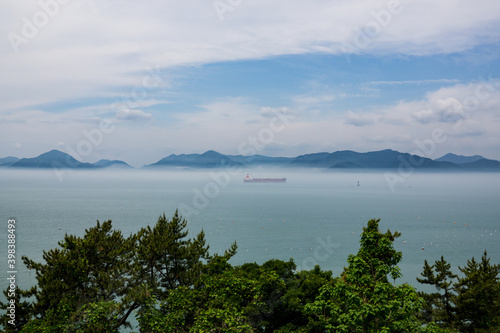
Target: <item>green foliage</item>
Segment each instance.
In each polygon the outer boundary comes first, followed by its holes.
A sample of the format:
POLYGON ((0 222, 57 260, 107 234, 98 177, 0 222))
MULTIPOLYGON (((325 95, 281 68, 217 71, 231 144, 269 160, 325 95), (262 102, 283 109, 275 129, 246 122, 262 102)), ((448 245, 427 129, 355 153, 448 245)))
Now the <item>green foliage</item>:
MULTIPOLYGON (((24 297, 35 296, 36 301, 23 306, 27 310, 16 315, 27 332, 78 332, 89 331, 114 332, 123 326, 129 326, 127 319, 132 312, 142 307, 153 294, 165 298, 173 290, 182 286, 192 286, 198 282, 207 260, 215 259, 208 254, 203 231, 193 240, 185 239, 188 233, 185 229, 187 223, 176 211, 171 220, 166 219, 165 215, 161 216, 155 226, 141 229, 138 234, 125 238, 120 231, 113 230, 111 220, 101 224, 98 220, 96 227, 86 230, 84 237, 65 235, 58 248, 45 252, 43 256, 45 263, 38 263, 25 257, 22 258, 28 268, 36 271, 38 286, 30 292, 18 291, 24 297)), ((236 243, 221 258, 229 259, 236 251, 236 243)))
POLYGON ((500 265, 492 265, 485 250, 480 262, 476 262, 474 258, 468 261, 466 266, 458 268, 464 275, 455 286, 458 294, 456 303, 457 309, 457 314, 460 324, 461 330, 465 332, 500 332, 500 265))
POLYGON ((349 266, 345 269, 340 278, 336 279, 334 283, 323 286, 320 290, 320 294, 313 303, 307 305, 307 309, 314 315, 327 331, 332 332, 413 332, 418 330, 420 326, 415 316, 423 302, 413 287, 405 284, 397 286, 390 283, 389 278, 395 279, 401 276, 399 269, 396 265, 402 258, 401 252, 396 251, 393 246, 393 241, 400 234, 387 231, 384 235, 378 231, 378 220, 370 220, 361 237, 360 248, 357 255, 350 255, 348 259, 349 266))
POLYGON ((116 302, 110 301, 106 302, 103 301, 84 305, 77 313, 73 314, 71 321, 72 322, 70 330, 78 333, 93 332, 104 332, 115 333, 119 332, 118 327, 114 324, 120 316, 120 306, 116 302))
POLYGON ((35 270, 38 283, 37 289, 35 294, 36 300, 31 314, 33 321, 42 323, 44 327, 58 327, 67 325, 69 320, 74 320, 70 314, 77 313, 90 303, 108 302, 120 299, 120 308, 117 312, 117 316, 111 319, 111 326, 117 327, 126 323, 126 318, 129 314, 126 310, 130 305, 126 294, 131 287, 131 268, 136 237, 124 238, 120 231, 112 230, 111 220, 102 224, 98 221, 96 227, 87 230, 83 238, 72 235, 65 235, 64 240, 58 243, 60 247, 43 253, 45 264, 35 262, 23 256, 24 262, 28 268, 35 270))
MULTIPOLYGON (((254 271, 260 272, 261 276, 255 277, 260 280, 268 271, 278 275, 283 284, 277 285, 268 284, 264 286, 264 300, 256 310, 252 317, 252 324, 257 332, 297 332, 301 331, 308 332, 320 332, 318 326, 305 310, 305 305, 313 301, 319 294, 320 287, 328 283, 332 280, 331 271, 323 272, 317 265, 312 271, 302 271, 298 273, 294 272, 296 267, 292 260, 287 262, 276 260, 270 260, 259 267, 258 265, 254 267, 254 271)), ((244 265, 239 267, 249 274, 253 274, 251 270, 248 270, 244 265)))
POLYGON ((4 332, 19 332, 22 327, 28 322, 31 314, 33 310, 33 304, 22 299, 27 299, 33 296, 36 292, 36 288, 34 286, 32 289, 25 291, 16 286, 14 290, 14 297, 12 297, 12 293, 9 286, 2 292, 7 300, 6 303, 0 302, 0 309, 5 310, 7 314, 0 316, 0 323, 4 328, 4 332), (9 312, 8 308, 10 304, 10 300, 13 300, 15 305, 15 316, 14 325, 11 324, 13 319, 7 315, 9 312))
POLYGON ((444 327, 452 328, 456 326, 456 309, 454 305, 456 297, 454 290, 454 280, 458 277, 450 271, 451 265, 445 261, 442 255, 441 259, 437 261, 433 265, 429 265, 426 260, 424 264, 424 269, 421 274, 422 278, 417 278, 418 282, 435 286, 437 290, 437 293, 428 294, 424 294, 424 298, 427 303, 420 317, 428 321, 435 321, 439 326, 444 327))
POLYGON ((466 266, 458 269, 463 273, 463 277, 458 277, 450 271, 451 266, 445 261, 443 257, 432 266, 425 261, 423 270, 421 274, 422 278, 416 278, 419 282, 436 286, 437 293, 423 294, 426 304, 421 316, 424 322, 435 322, 439 327, 462 332, 500 332, 500 283, 499 279, 500 265, 492 265, 485 251, 480 263, 473 258, 468 261, 466 266))
POLYGON ((202 280, 202 287, 194 289, 182 286, 170 291, 166 299, 158 301, 153 297, 147 306, 141 309, 138 318, 142 332, 252 332, 251 327, 244 311, 244 307, 256 299, 256 282, 234 275, 234 271, 226 271, 219 275, 213 276, 205 276, 202 280))
POLYGON ((153 228, 149 226, 140 230, 138 234, 138 245, 135 259, 139 276, 152 292, 155 295, 162 297, 168 296, 168 291, 176 288, 180 286, 186 286, 193 285, 199 279, 203 266, 202 259, 209 259, 208 248, 205 244, 204 232, 202 230, 194 240, 189 239, 185 239, 189 232, 185 229, 188 222, 179 215, 177 210, 173 216, 169 221, 164 214, 159 218, 156 224, 153 228))
POLYGON ((431 322, 429 323, 424 325, 420 330, 421 333, 455 333, 458 331, 451 329, 442 327, 442 326, 435 323, 436 322, 431 322))
MULTIPOLYGON (((57 248, 43 253, 44 263, 37 263, 23 256, 24 264, 36 272, 37 286, 27 291, 16 289, 16 327, 5 324, 9 317, 1 316, 5 332, 117 332, 128 325, 128 318, 133 312, 139 323, 140 332, 276 332, 322 333, 327 332, 411 332, 434 333, 471 332, 500 332, 500 265, 492 265, 485 251, 481 263, 471 259, 461 270, 463 277, 457 278, 443 257, 432 265, 425 262, 419 282, 435 286, 436 293, 420 294, 408 284, 396 285, 395 280, 402 276, 398 266, 403 255, 392 246, 399 233, 379 232, 379 220, 370 220, 363 230, 358 253, 347 258, 348 266, 339 277, 333 278, 331 271, 322 271, 318 265, 313 270, 297 272, 294 261, 270 260, 262 264, 248 263, 234 267, 228 262, 237 252, 236 242, 221 255, 210 255, 203 230, 193 239, 188 239, 187 222, 176 212, 170 220, 161 215, 155 226, 142 228, 138 233, 125 237, 107 221, 87 230, 82 238, 67 234, 57 248)), ((5 311, 8 304, 0 304, 5 311)))
POLYGON ((313 300, 319 286, 331 280, 331 272, 321 272, 318 267, 313 271, 296 274, 294 261, 271 260, 261 265, 250 263, 235 267, 227 265, 225 270, 216 274, 205 274, 198 285, 193 288, 181 287, 171 291, 166 299, 160 300, 152 298, 147 307, 143 307, 138 315, 142 332, 322 332, 314 329, 314 324, 309 325, 309 319, 302 309, 308 298, 313 300))
POLYGON ((22 333, 48 333, 69 332, 70 320, 71 315, 73 311, 73 307, 67 300, 63 300, 58 304, 57 308, 49 309, 46 313, 44 317, 29 321, 21 330, 22 333))

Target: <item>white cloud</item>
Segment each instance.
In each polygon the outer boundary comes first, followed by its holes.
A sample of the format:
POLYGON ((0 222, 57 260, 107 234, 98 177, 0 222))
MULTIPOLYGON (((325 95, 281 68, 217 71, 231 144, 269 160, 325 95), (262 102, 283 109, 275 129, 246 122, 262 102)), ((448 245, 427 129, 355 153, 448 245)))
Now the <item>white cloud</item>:
POLYGON ((259 109, 257 106, 247 102, 244 98, 235 97, 233 98, 225 98, 201 105, 199 105, 197 110, 189 110, 175 116, 183 125, 190 126, 194 126, 218 128, 230 128, 231 125, 237 126, 248 123, 260 122, 259 109))
MULTIPOLYGON (((500 133, 498 129, 498 119, 500 119, 500 80, 491 79, 484 81, 479 80, 466 84, 459 84, 431 91, 423 99, 410 101, 401 101, 385 107, 373 107, 369 110, 361 111, 349 111, 341 117, 333 115, 329 118, 314 121, 302 118, 290 128, 289 136, 300 137, 309 137, 308 143, 312 146, 327 147, 326 143, 330 143, 333 148, 354 149, 358 146, 361 151, 389 148, 407 152, 411 152, 419 149, 417 142, 423 142, 431 138, 435 130, 443 131, 446 137, 444 141, 436 144, 435 156, 452 151, 459 151, 461 146, 471 153, 483 152, 483 154, 499 158, 496 147, 500 139, 500 133), (472 139, 475 139, 475 152, 472 139), (355 125, 346 127, 344 124, 355 125)), ((286 138, 292 142, 293 138, 286 138)))
MULTIPOLYGON (((4 105, 19 106, 100 95, 109 87, 139 85, 149 66, 169 67, 173 66, 245 59, 257 59, 276 55, 318 52, 342 54, 341 45, 352 43, 357 32, 378 22, 373 15, 387 11, 389 2, 385 0, 366 0, 355 2, 346 0, 333 2, 321 1, 278 0, 271 3, 263 0, 245 1, 224 15, 224 21, 220 21, 211 1, 187 2, 161 2, 107 1, 105 5, 96 0, 88 0, 74 4, 62 5, 51 18, 23 43, 18 45, 19 53, 14 53, 11 43, 6 38, 0 45, 2 79, 0 83, 0 95, 4 105)), ((391 15, 391 19, 367 46, 358 50, 363 53, 385 53, 422 54, 451 53, 472 48, 486 41, 494 43, 500 41, 500 3, 495 0, 482 1, 480 6, 473 2, 445 0, 437 2, 400 0, 401 13, 391 15)), ((4 37, 11 33, 23 36, 23 17, 32 22, 35 14, 42 11, 37 2, 1 2, 0 9, 0 31, 4 37)))
POLYGON ((457 122, 452 128, 448 135, 460 137, 473 136, 480 136, 488 132, 485 127, 480 121, 469 119, 465 119, 465 120, 457 122))
POLYGON ((338 97, 334 94, 325 94, 321 95, 307 95, 297 96, 293 98, 293 100, 296 104, 308 106, 321 104, 328 103, 333 101, 338 97))
POLYGON ((430 109, 425 109, 427 110, 422 110, 414 112, 410 114, 410 117, 416 121, 423 124, 429 123, 433 121, 436 119, 434 111, 430 109))
POLYGON ((101 119, 96 113, 83 109, 78 109, 61 112, 49 112, 35 109, 29 110, 9 111, 0 113, 0 123, 14 123, 23 124, 31 126, 36 126, 42 124, 52 124, 57 125, 73 123, 77 124, 94 123, 98 123, 101 119))
POLYGON ((346 123, 349 124, 356 126, 362 126, 371 125, 375 124, 375 123, 377 119, 377 115, 373 114, 363 114, 355 113, 351 111, 348 111, 345 120, 346 123))
POLYGON ((392 106, 374 111, 381 116, 380 122, 399 124, 415 125, 415 123, 436 125, 441 124, 448 124, 452 125, 465 119, 473 119, 478 118, 486 122, 500 112, 500 80, 490 78, 487 80, 482 79, 466 84, 459 84, 438 89, 430 92, 421 100, 407 101, 402 101, 392 106))
POLYGON ((295 118, 297 114, 289 108, 287 107, 262 107, 260 110, 260 115, 266 118, 276 118, 274 117, 284 116, 288 118, 295 118))
POLYGON ((119 120, 132 121, 136 121, 149 120, 153 118, 152 114, 148 113, 146 113, 140 110, 130 109, 121 109, 116 113, 115 118, 119 120))
POLYGON ((426 80, 416 80, 394 81, 375 81, 369 82, 369 84, 374 85, 417 85, 433 83, 456 83, 460 82, 456 79, 430 79, 426 80))

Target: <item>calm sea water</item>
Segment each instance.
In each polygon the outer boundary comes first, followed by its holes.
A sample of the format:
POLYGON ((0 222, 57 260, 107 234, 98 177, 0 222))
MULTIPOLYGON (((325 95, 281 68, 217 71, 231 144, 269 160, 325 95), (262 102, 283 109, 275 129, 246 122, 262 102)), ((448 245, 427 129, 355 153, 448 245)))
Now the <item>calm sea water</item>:
MULTIPOLYGON (((311 269, 316 264, 338 276, 346 264, 347 255, 357 252, 362 229, 370 218, 381 218, 380 230, 400 231, 403 235, 394 242, 397 249, 404 253, 400 266, 404 275, 400 282, 408 282, 423 290, 415 279, 422 270, 424 258, 432 262, 443 255, 451 264, 455 272, 473 256, 479 258, 486 249, 494 263, 500 263, 500 173, 423 173, 405 174, 404 181, 392 189, 382 171, 345 172, 301 171, 281 169, 267 170, 259 169, 230 174, 225 171, 141 171, 76 171, 65 175, 60 182, 53 171, 12 170, 0 169, 0 217, 4 235, 1 239, 0 272, 0 289, 6 289, 7 260, 7 220, 14 216, 17 221, 17 244, 18 258, 23 254, 41 262, 42 251, 54 248, 66 233, 80 235, 97 222, 111 219, 115 227, 128 235, 147 225, 154 225, 160 214, 172 215, 177 207, 187 217, 190 236, 194 237, 200 230, 204 230, 212 252, 224 252, 235 240, 238 244, 238 254, 231 260, 234 265, 249 262, 261 263, 272 258, 286 260, 293 258, 300 269, 311 269), (242 180, 248 171, 256 177, 288 177, 287 184, 245 184, 242 180)), ((26 270, 18 259, 18 284, 25 289, 34 283, 34 273, 26 270)))

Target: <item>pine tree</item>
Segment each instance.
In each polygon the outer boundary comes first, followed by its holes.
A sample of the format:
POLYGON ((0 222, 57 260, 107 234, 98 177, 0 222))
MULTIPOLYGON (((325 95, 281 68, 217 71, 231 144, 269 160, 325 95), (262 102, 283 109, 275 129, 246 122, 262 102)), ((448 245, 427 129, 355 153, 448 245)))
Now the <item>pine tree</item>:
POLYGON ((454 291, 454 280, 458 277, 450 270, 451 265, 445 261, 442 255, 440 260, 435 261, 435 264, 431 265, 425 260, 423 271, 421 274, 422 278, 417 278, 418 282, 435 286, 437 292, 430 294, 425 294, 424 299, 426 300, 427 304, 424 311, 424 316, 427 322, 434 321, 443 327, 447 327, 452 328, 456 326, 456 320, 455 315, 456 309, 454 306, 456 295, 454 291))
POLYGON ((500 264, 491 265, 486 250, 481 258, 481 262, 477 262, 474 258, 468 261, 465 267, 459 267, 460 271, 464 274, 464 277, 460 278, 456 286, 458 293, 457 302, 457 314, 461 325, 461 329, 465 332, 500 332, 500 264))
POLYGON ((65 234, 64 240, 59 242, 60 248, 53 249, 43 254, 44 263, 38 263, 26 257, 23 260, 27 268, 36 272, 37 286, 35 294, 36 300, 33 305, 31 314, 32 320, 27 327, 51 327, 56 330, 68 330, 75 325, 83 326, 93 304, 112 304, 115 310, 112 316, 100 316, 98 320, 115 329, 127 323, 127 318, 133 310, 139 305, 127 297, 129 290, 133 288, 132 275, 132 267, 133 251, 136 241, 134 235, 126 239, 119 230, 113 230, 111 220, 101 223, 97 220, 97 225, 85 231, 84 238, 65 234))
POLYGON ((173 290, 180 286, 192 286, 199 278, 203 268, 204 263, 210 258, 203 230, 199 233, 195 239, 186 239, 188 232, 186 229, 187 221, 181 217, 177 210, 173 216, 169 221, 164 214, 160 216, 156 224, 153 228, 149 226, 140 230, 138 234, 138 245, 136 255, 136 269, 139 278, 155 296, 162 298, 167 296, 169 290, 173 290))

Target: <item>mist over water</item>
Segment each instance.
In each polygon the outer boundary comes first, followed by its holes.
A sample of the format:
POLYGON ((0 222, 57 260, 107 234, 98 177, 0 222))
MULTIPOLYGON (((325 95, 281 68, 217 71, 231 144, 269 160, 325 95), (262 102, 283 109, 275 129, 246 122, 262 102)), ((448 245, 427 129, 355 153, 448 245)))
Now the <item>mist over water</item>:
MULTIPOLYGON (((212 253, 225 251, 236 240, 238 244, 238 254, 231 260, 234 265, 250 262, 262 263, 273 258, 285 260, 293 258, 299 269, 312 269, 316 264, 338 276, 346 264, 348 255, 358 252, 360 235, 369 218, 381 218, 380 229, 402 232, 402 236, 395 241, 396 248, 404 253, 400 266, 404 275, 400 282, 408 282, 424 290, 414 279, 420 274, 425 259, 432 263, 442 255, 450 262, 455 273, 473 256, 479 259, 485 249, 495 263, 500 263, 500 173, 416 173, 405 175, 403 181, 391 187, 384 171, 331 171, 284 169, 220 170, 136 170, 72 171, 59 180, 52 170, 14 170, 2 169, 0 173, 0 210, 5 230, 8 218, 17 218, 18 284, 22 289, 34 284, 34 272, 28 272, 20 260, 21 254, 41 262, 43 250, 53 249, 66 233, 80 235, 99 221, 112 220, 114 226, 127 236, 147 225, 154 225, 159 215, 165 213, 170 218, 178 207, 188 221, 189 237, 194 237, 203 228, 212 253), (243 177, 248 173, 256 177, 287 177, 287 183, 243 183, 243 177)), ((1 289, 6 288, 5 269, 0 270, 1 289)), ((6 256, 1 256, 0 266, 6 267, 6 256)), ((2 237, 1 248, 6 248, 6 237, 2 237)))

